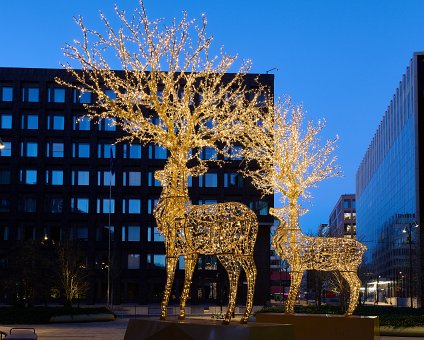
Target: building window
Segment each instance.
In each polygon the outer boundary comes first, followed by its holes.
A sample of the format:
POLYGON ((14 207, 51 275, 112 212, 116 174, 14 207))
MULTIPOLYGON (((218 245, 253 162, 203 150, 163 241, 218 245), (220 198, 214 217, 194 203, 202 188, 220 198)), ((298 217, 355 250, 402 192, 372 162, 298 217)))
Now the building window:
POLYGON ((114 213, 115 211, 115 200, 113 199, 106 198, 100 199, 102 198, 98 198, 97 201, 97 213, 114 213))
POLYGON ((36 199, 31 197, 24 197, 19 200, 19 202, 18 207, 20 212, 35 213, 36 211, 36 199))
POLYGON ((350 208, 349 200, 348 199, 344 199, 343 201, 343 205, 344 209, 346 209, 350 208))
POLYGON ((0 95, 1 101, 5 102, 9 102, 13 101, 13 87, 9 86, 0 86, 0 95))
POLYGON ((199 187, 216 187, 218 186, 218 182, 217 180, 218 178, 217 173, 205 173, 204 175, 200 176, 199 177, 199 187))
POLYGON ((10 212, 10 201, 9 199, 0 197, 0 212, 10 212))
POLYGON ((89 158, 90 156, 90 144, 88 143, 73 143, 73 158, 89 158))
POLYGON ((158 227, 150 226, 148 228, 147 242, 162 242, 164 241, 164 237, 159 231, 157 228, 158 227))
POLYGON ((89 171, 87 170, 73 170, 72 173, 72 185, 85 185, 83 186, 89 185, 89 171))
MULTIPOLYGON (((0 240, 3 241, 8 241, 9 239, 9 227, 7 226, 0 226, 0 240)), ((0 268, 5 268, 2 266, 0 266, 0 268)))
POLYGON ((90 119, 88 116, 80 115, 74 115, 73 118, 73 130, 78 131, 89 131, 90 129, 90 119))
POLYGON ((122 229, 122 240, 123 242, 127 241, 132 242, 139 242, 140 240, 140 226, 123 226, 122 229))
POLYGON ((3 149, 0 149, 0 156, 3 157, 10 157, 11 155, 11 142, 9 142, 3 141, 4 147, 3 149))
POLYGON ((23 184, 33 185, 37 184, 37 170, 33 169, 21 169, 20 172, 20 183, 23 184))
POLYGON ((52 214, 58 213, 62 213, 63 211, 63 198, 54 197, 48 197, 50 198, 46 198, 46 206, 45 204, 46 212, 49 213, 54 213, 52 214))
POLYGON ((152 214, 155 207, 158 202, 158 199, 148 199, 148 214, 152 214))
POLYGON ((256 201, 250 202, 249 207, 251 209, 255 212, 255 214, 263 216, 268 215, 268 202, 260 200, 256 201))
POLYGON ((37 157, 38 155, 38 144, 35 142, 21 142, 21 157, 37 157))
POLYGON ((64 143, 58 142, 48 142, 46 145, 46 157, 48 157, 59 158, 64 157, 64 143))
POLYGON ((166 260, 166 256, 162 254, 148 254, 147 257, 147 263, 159 268, 165 268, 166 260))
POLYGON ((65 101, 65 88, 51 87, 49 87, 48 90, 48 102, 51 103, 64 103, 65 101))
POLYGON ((96 183, 100 186, 107 186, 112 185, 110 186, 115 186, 115 177, 114 173, 113 176, 110 170, 104 170, 102 171, 98 171, 98 183, 96 183))
POLYGON ((73 102, 75 103, 86 104, 91 103, 92 92, 86 92, 75 89, 73 91, 73 102))
POLYGON ((111 151, 113 155, 117 154, 115 152, 116 146, 111 144, 101 143, 99 143, 98 146, 98 158, 110 158, 111 153, 111 151))
POLYGON ((141 186, 141 172, 137 171, 124 171, 123 174, 123 185, 126 186, 141 186))
POLYGON ((38 129, 38 115, 34 114, 22 114, 21 117, 21 128, 24 129, 31 129, 35 130, 38 129))
POLYGON ((243 186, 243 178, 240 174, 236 173, 224 173, 224 187, 231 188, 242 188, 243 186))
POLYGON ((141 152, 142 148, 141 145, 137 144, 124 144, 123 147, 123 156, 124 158, 137 159, 141 159, 141 152))
POLYGON ((22 88, 22 101, 25 102, 39 102, 39 89, 38 87, 30 86, 26 86, 22 88))
POLYGON ((356 201, 354 198, 352 201, 352 209, 356 209, 356 201))
POLYGON ((96 228, 96 241, 110 240, 109 239, 109 229, 110 231, 110 237, 111 241, 114 241, 115 234, 114 231, 114 226, 100 226, 96 228))
POLYGON ((228 152, 230 156, 231 157, 223 157, 227 160, 229 159, 236 160, 242 160, 241 154, 242 148, 241 146, 233 146, 229 148, 228 152))
POLYGON ((205 199, 201 199, 198 201, 198 205, 204 205, 217 204, 218 202, 217 200, 205 199))
POLYGON ((71 239, 74 240, 84 241, 88 241, 88 227, 86 226, 73 226, 71 229, 71 239))
POLYGON ((50 130, 64 130, 64 126, 65 120, 63 115, 57 114, 49 114, 47 117, 47 129, 50 130))
POLYGON ((149 145, 149 159, 167 159, 167 150, 164 148, 160 146, 156 145, 149 145))
POLYGON ((104 90, 105 95, 109 98, 109 99, 114 100, 117 98, 117 94, 112 90, 111 89, 108 89, 104 90))
POLYGON ((11 174, 10 170, 2 170, 4 169, 0 170, 0 184, 10 184, 11 182, 11 174))
POLYGON ((46 184, 49 185, 63 185, 63 170, 46 170, 46 184))
POLYGON ((349 220, 351 218, 351 214, 348 212, 347 214, 345 211, 344 216, 344 220, 349 220))
POLYGON ((140 254, 128 254, 128 269, 140 269, 140 254))
POLYGON ((200 159, 205 160, 216 160, 217 158, 217 153, 215 149, 211 147, 204 147, 201 151, 199 157, 200 155, 200 159))
POLYGON ((126 214, 140 214, 141 212, 141 200, 139 199, 132 199, 126 198, 128 199, 123 199, 123 208, 122 212, 126 214))
POLYGON ((98 124, 98 130, 101 131, 116 131, 116 123, 115 119, 111 118, 102 118, 104 119, 99 119, 98 124))
POLYGON ((3 129, 12 129, 12 114, 7 113, 3 113, 1 114, 0 115, 0 128, 3 129))
POLYGON ((89 200, 88 198, 76 197, 72 197, 71 200, 71 212, 78 213, 88 213, 89 211, 89 200))

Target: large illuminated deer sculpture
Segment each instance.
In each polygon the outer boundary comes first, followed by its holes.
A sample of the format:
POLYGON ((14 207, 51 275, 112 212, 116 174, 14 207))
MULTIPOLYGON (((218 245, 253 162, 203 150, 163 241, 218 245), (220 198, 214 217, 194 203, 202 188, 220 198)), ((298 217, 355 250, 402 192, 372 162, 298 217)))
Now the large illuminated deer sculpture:
POLYGON ((228 324, 234 311, 239 277, 241 268, 245 270, 247 281, 247 295, 246 310, 241 319, 241 323, 246 323, 252 309, 256 275, 256 268, 253 257, 258 228, 257 218, 254 212, 241 203, 233 202, 205 205, 191 205, 188 196, 187 178, 189 173, 188 169, 182 170, 182 166, 177 166, 170 160, 163 171, 157 171, 155 175, 162 185, 162 192, 154 211, 158 229, 164 236, 166 251, 166 285, 161 306, 161 319, 165 319, 167 315, 167 307, 175 273, 176 266, 179 256, 183 256, 185 261, 185 280, 180 302, 180 308, 179 319, 184 319, 186 302, 189 292, 193 273, 199 254, 215 255, 227 271, 230 283, 229 304, 223 323, 228 324))

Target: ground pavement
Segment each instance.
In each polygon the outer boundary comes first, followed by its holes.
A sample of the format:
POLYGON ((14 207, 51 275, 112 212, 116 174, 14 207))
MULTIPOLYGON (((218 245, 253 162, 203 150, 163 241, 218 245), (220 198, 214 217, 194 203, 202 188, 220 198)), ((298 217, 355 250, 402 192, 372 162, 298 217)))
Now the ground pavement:
MULTIPOLYGON (((39 325, 0 325, 0 330, 8 332, 11 327, 34 327, 38 336, 38 340, 68 339, 73 340, 91 339, 114 340, 122 340, 124 337, 127 325, 129 319, 125 318, 124 319, 118 318, 117 320, 109 322, 74 323, 53 324, 39 325)), ((423 340, 424 337, 390 337, 382 336, 380 340, 423 340)))

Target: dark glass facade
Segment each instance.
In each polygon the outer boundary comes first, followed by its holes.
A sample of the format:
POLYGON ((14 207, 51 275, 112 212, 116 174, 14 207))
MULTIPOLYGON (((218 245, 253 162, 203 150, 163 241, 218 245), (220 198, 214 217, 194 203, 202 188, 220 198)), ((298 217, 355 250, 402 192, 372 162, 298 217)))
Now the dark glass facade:
MULTIPOLYGON (((107 121, 91 122, 83 117, 85 112, 83 104, 95 100, 88 94, 81 95, 70 88, 62 88, 55 84, 55 77, 69 78, 64 70, 40 69, 0 68, 0 136, 6 147, 0 151, 0 272, 0 303, 13 302, 13 296, 2 280, 8 274, 8 259, 25 241, 42 242, 47 239, 55 242, 78 241, 84 256, 84 264, 88 270, 89 290, 84 300, 89 303, 101 303, 106 302, 109 229, 111 232, 111 271, 113 304, 126 302, 145 303, 160 303, 165 281, 165 250, 162 237, 156 229, 152 211, 162 189, 153 176, 155 170, 163 168, 167 151, 152 145, 114 143, 123 133, 107 121), (114 176, 110 172, 110 153, 114 156, 114 176)), ((263 304, 269 298, 270 286, 270 228, 274 219, 267 215, 268 208, 273 206, 273 196, 263 197, 245 180, 236 173, 241 160, 233 160, 221 167, 212 165, 208 174, 190 181, 190 194, 193 204, 239 201, 254 209, 258 216, 260 225, 255 251, 258 274, 255 304, 263 304)), ((219 304, 227 299, 228 281, 226 274, 214 256, 200 256, 194 276, 189 303, 219 304)), ((183 284, 184 264, 181 258, 176 274, 171 304, 176 302, 183 284)), ((259 80, 273 91, 273 75, 259 75, 259 80)), ((246 291, 245 278, 240 278, 239 302, 245 301, 246 291)), ((247 86, 254 86, 257 75, 250 74, 245 77, 247 86)), ((34 296, 35 303, 40 297, 34 296)), ((205 149, 205 157, 210 157, 205 149)))
MULTIPOLYGON (((419 179, 423 169, 421 152, 423 144, 420 138, 424 131, 422 126, 418 123, 424 113, 422 104, 423 86, 422 75, 423 53, 416 53, 402 78, 365 155, 358 169, 356 176, 357 219, 358 234, 367 246, 366 260, 369 267, 368 280, 373 282, 382 281, 386 282, 385 289, 379 293, 379 298, 396 298, 398 303, 404 298, 412 297, 421 305, 422 287, 420 280, 421 274, 421 258, 420 235, 424 226, 416 228, 415 222, 421 225, 419 179)), ((376 296, 371 298, 377 300, 376 296)))

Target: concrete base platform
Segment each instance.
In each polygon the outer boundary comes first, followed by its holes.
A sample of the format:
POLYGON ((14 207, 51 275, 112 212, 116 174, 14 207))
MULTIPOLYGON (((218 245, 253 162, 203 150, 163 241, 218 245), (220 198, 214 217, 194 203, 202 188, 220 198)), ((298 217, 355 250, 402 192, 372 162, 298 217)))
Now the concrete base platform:
POLYGON ((128 325, 125 335, 124 340, 142 340, 146 339, 153 340, 186 340, 209 339, 260 340, 294 340, 294 330, 292 325, 288 325, 282 324, 278 325, 274 324, 260 324, 253 322, 243 325, 233 322, 228 325, 222 325, 221 321, 192 319, 188 319, 183 321, 173 320, 168 320, 164 321, 152 319, 130 319, 128 325))
POLYGON ((291 324, 294 326, 295 340, 308 340, 312 339, 317 340, 380 340, 379 329, 379 320, 377 316, 352 316, 346 317, 341 315, 315 314, 297 314, 291 315, 280 313, 259 313, 255 315, 257 323, 268 323, 291 324))

